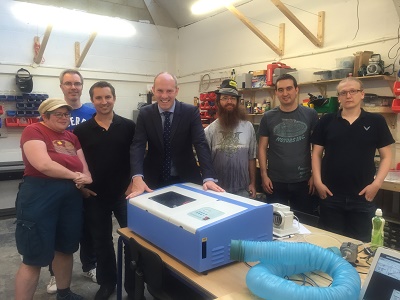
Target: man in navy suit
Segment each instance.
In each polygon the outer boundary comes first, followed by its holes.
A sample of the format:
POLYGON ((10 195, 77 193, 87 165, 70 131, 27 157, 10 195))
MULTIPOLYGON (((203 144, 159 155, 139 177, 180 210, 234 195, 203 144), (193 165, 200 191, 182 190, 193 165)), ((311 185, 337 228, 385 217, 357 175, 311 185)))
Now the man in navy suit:
POLYGON ((130 162, 132 179, 130 193, 126 198, 131 198, 158 188, 176 183, 189 182, 203 184, 204 190, 225 191, 216 184, 216 175, 212 165, 210 151, 201 122, 198 107, 177 101, 176 97, 179 90, 176 77, 170 73, 162 72, 155 77, 152 90, 157 103, 142 107, 138 116, 135 134, 130 151, 131 158, 130 162), (166 178, 162 174, 165 155, 163 133, 167 117, 170 123, 170 153, 171 163, 169 167, 170 173, 166 178), (199 164, 199 167, 193 151, 194 146, 199 164), (166 111, 169 116, 164 116, 166 111))

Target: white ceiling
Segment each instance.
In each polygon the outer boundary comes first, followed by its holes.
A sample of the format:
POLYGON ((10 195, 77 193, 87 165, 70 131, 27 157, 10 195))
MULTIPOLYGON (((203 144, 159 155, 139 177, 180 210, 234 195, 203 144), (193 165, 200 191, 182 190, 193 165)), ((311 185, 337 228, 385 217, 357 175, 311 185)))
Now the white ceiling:
MULTIPOLYGON (((150 9, 149 2, 156 4, 163 9, 164 13, 169 15, 169 16, 173 21, 176 25, 177 28, 183 27, 217 14, 222 12, 226 10, 226 8, 221 8, 220 10, 214 11, 210 13, 202 15, 194 15, 191 11, 191 6, 199 0, 145 0, 145 1, 152 15, 152 13, 150 9)), ((252 1, 253 0, 242 0, 234 3, 236 7, 239 5, 252 1)), ((157 20, 154 20, 156 24, 157 24, 157 20)), ((163 23, 158 25, 164 25, 163 23)))

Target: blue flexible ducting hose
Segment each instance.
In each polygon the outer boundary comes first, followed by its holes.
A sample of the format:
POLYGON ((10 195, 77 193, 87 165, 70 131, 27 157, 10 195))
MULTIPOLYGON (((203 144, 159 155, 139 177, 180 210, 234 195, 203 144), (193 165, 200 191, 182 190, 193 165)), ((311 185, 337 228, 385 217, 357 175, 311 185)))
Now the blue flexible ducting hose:
POLYGON ((230 255, 232 260, 252 262, 259 261, 259 263, 250 269, 246 277, 246 283, 251 292, 261 298, 271 300, 279 300, 295 298, 297 300, 357 300, 359 296, 361 284, 359 275, 353 266, 341 257, 326 249, 311 244, 305 243, 280 242, 278 241, 270 242, 250 241, 232 240, 231 243, 230 255), (332 277, 333 281, 330 287, 321 287, 301 286, 289 280, 284 279, 283 277, 318 270, 328 274, 332 277))

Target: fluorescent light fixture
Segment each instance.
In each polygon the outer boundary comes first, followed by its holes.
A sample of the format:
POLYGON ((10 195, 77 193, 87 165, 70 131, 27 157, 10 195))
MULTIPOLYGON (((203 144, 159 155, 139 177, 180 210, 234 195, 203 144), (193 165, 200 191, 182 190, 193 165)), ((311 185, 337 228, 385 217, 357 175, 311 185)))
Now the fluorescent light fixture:
POLYGON ((124 37, 129 37, 135 34, 136 31, 131 22, 123 19, 92 14, 81 11, 73 10, 51 6, 47 6, 21 2, 16 2, 11 9, 16 18, 23 22, 46 28, 49 25, 53 25, 53 30, 60 30, 70 32, 91 33, 96 32, 100 35, 124 37))
POLYGON ((237 2, 237 0, 200 0, 198 1, 192 5, 191 10, 193 14, 204 14, 221 8, 231 4, 234 2, 237 2))

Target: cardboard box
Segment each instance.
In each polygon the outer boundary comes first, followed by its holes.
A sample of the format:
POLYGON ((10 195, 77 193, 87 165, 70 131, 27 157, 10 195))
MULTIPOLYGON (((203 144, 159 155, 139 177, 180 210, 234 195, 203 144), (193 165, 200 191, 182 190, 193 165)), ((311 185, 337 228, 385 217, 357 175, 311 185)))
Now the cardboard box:
POLYGON ((260 76, 265 75, 267 74, 267 70, 256 70, 258 71, 253 71, 253 76, 260 76))
POLYGON ((355 53, 354 54, 355 58, 354 61, 353 76, 358 77, 358 72, 360 68, 363 64, 366 66, 368 65, 370 57, 372 56, 373 52, 374 51, 360 51, 355 53))

